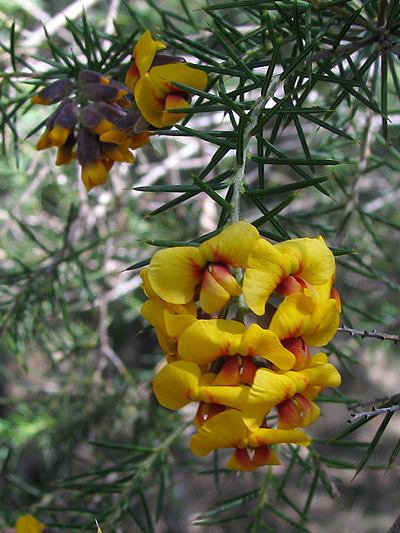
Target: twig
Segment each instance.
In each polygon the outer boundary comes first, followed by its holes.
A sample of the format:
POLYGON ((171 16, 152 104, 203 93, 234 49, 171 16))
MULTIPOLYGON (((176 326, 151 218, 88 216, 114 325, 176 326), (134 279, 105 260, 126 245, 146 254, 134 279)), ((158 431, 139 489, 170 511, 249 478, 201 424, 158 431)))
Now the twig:
POLYGON ((364 412, 358 413, 353 413, 352 412, 351 417, 348 421, 349 423, 353 423, 361 419, 368 420, 380 414, 385 414, 396 411, 400 409, 400 405, 395 405, 389 407, 375 408, 373 407, 371 411, 364 412))
POLYGON ((362 338, 374 338, 380 340, 388 340, 392 341, 396 344, 400 343, 400 335, 392 335, 378 332, 374 330, 370 332, 366 331, 358 330, 346 327, 345 325, 340 326, 337 331, 347 332, 352 336, 358 335, 362 338))

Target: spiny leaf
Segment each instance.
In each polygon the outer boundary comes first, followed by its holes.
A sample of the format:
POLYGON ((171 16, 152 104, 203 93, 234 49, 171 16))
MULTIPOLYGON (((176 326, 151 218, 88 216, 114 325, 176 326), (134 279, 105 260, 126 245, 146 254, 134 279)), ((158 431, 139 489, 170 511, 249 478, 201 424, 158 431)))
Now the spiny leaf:
POLYGON ((359 464, 356 470, 354 477, 356 477, 364 467, 370 457, 375 449, 381 438, 394 413, 395 412, 387 412, 385 416, 373 438, 369 446, 359 464))

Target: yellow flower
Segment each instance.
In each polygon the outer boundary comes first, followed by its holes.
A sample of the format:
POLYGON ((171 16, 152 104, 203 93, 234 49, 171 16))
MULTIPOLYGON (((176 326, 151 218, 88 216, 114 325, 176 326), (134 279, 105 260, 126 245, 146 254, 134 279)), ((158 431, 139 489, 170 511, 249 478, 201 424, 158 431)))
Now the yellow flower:
POLYGON ((192 452, 199 456, 205 456, 217 449, 238 448, 227 464, 228 468, 239 470, 252 471, 261 465, 275 464, 281 464, 275 454, 267 447, 271 444, 284 443, 290 443, 308 446, 310 442, 309 438, 299 429, 288 430, 264 428, 258 428, 254 431, 250 431, 243 422, 240 411, 233 409, 229 409, 210 418, 200 428, 197 434, 192 437, 190 445, 192 452), (249 457, 247 449, 254 450, 253 458, 249 457))
POLYGON ((46 526, 43 524, 32 515, 28 514, 23 516, 22 516, 17 520, 16 525, 16 533, 42 533, 46 526))
POLYGON ((306 344, 313 347, 326 345, 332 338, 336 332, 339 325, 339 312, 338 303, 336 299, 331 298, 324 301, 315 303, 303 293, 295 293, 286 297, 280 304, 272 318, 269 327, 270 330, 276 333, 281 340, 298 337, 301 337, 306 344))
POLYGON ((149 323, 155 327, 158 340, 161 347, 167 356, 167 361, 171 362, 177 359, 177 347, 178 337, 186 327, 196 320, 197 310, 196 306, 193 301, 183 305, 177 304, 170 304, 157 297, 152 297, 143 304, 141 311, 144 317, 149 323))
POLYGON ((244 385, 230 386, 213 385, 216 376, 212 373, 204 373, 201 367, 195 363, 187 361, 176 361, 165 366, 153 380, 153 390, 160 404, 167 408, 174 410, 181 408, 193 401, 202 402, 209 404, 217 404, 240 409, 246 401, 249 390, 249 387, 244 385))
POLYGON ((294 397, 296 393, 300 393, 307 399, 311 401, 326 387, 338 387, 341 382, 341 377, 338 371, 332 364, 328 363, 326 354, 318 353, 311 358, 306 368, 298 371, 289 370, 276 372, 267 368, 258 368, 246 402, 242 408, 243 419, 247 427, 252 431, 262 426, 264 419, 272 408, 284 401, 294 397))
POLYGON ((156 51, 166 47, 159 41, 154 41, 148 29, 139 40, 133 51, 134 64, 130 68, 126 77, 125 83, 134 93, 136 105, 148 123, 157 128, 169 127, 186 116, 186 113, 170 113, 174 109, 190 107, 191 93, 174 86, 173 81, 198 90, 204 90, 207 84, 207 74, 203 71, 188 66, 179 62, 180 60, 168 56, 169 64, 154 65, 156 51))
POLYGON ((258 356, 274 364, 279 368, 287 370, 292 368, 296 360, 292 352, 283 347, 277 335, 273 332, 262 328, 256 324, 252 324, 248 329, 243 323, 233 320, 215 319, 196 320, 183 331, 178 340, 178 352, 181 359, 194 362, 202 365, 211 363, 220 357, 240 355, 246 357, 258 356))
POLYGON ((273 245, 266 240, 261 238, 254 244, 248 259, 248 267, 244 275, 243 286, 243 293, 248 306, 256 315, 263 315, 265 311, 265 304, 274 291, 286 296, 296 292, 301 292, 310 297, 314 303, 325 298, 329 298, 336 270, 334 256, 321 237, 312 239, 308 238, 294 239, 273 245))
POLYGON ((239 267, 246 268, 248 256, 254 244, 259 237, 258 230, 249 223, 241 221, 226 228, 217 235, 201 244, 199 248, 193 247, 178 247, 163 249, 156 252, 151 260, 148 277, 150 285, 156 294, 166 301, 177 304, 184 304, 190 302, 194 297, 198 285, 200 306, 205 313, 213 313, 218 311, 229 301, 232 296, 241 294, 241 288, 231 273, 231 267, 239 267))

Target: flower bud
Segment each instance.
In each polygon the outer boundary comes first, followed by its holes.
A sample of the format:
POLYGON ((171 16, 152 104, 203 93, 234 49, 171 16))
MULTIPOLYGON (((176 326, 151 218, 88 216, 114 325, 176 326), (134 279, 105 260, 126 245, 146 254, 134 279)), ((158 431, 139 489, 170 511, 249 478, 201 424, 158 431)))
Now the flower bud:
POLYGON ((104 142, 110 142, 120 144, 126 140, 131 134, 134 130, 135 126, 137 122, 140 117, 140 113, 132 112, 127 114, 118 120, 115 124, 113 128, 108 130, 102 135, 100 140, 104 142))
POLYGON ((100 101, 95 104, 96 109, 109 121, 115 124, 118 120, 126 115, 126 111, 117 104, 115 103, 111 103, 103 101, 100 101))
POLYGON ((53 127, 49 135, 51 139, 53 145, 59 147, 63 145, 66 141, 71 131, 75 126, 79 117, 79 113, 77 105, 74 102, 70 101, 61 107, 61 108, 54 121, 53 127))
POLYGON ((58 148, 57 157, 55 164, 57 166, 69 164, 73 158, 76 158, 76 153, 75 155, 74 150, 76 143, 76 136, 74 132, 71 132, 67 138, 64 144, 58 148))
POLYGON ((100 148, 96 138, 94 134, 86 128, 82 127, 78 130, 77 139, 77 152, 78 160, 80 165, 84 165, 90 162, 94 162, 100 159, 100 148))
POLYGON ((93 162, 89 162, 82 165, 82 174, 81 178, 85 186, 88 191, 92 189, 95 186, 104 184, 106 182, 108 175, 108 170, 107 166, 104 161, 99 159, 93 162))
POLYGON ((95 133, 101 135, 109 130, 113 128, 113 123, 109 121, 98 111, 94 107, 86 106, 80 109, 80 116, 83 126, 89 129, 95 133))
POLYGON ((129 91, 127 88, 123 89, 120 87, 111 85, 111 84, 106 85, 101 83, 89 83, 84 86, 82 92, 83 96, 87 98, 88 100, 96 102, 101 101, 113 101, 126 95, 129 91))
POLYGON ((95 71, 87 69, 84 69, 80 71, 78 76, 78 80, 81 85, 85 85, 89 83, 97 83, 108 84, 109 80, 101 75, 101 74, 95 71))
POLYGON ((60 101, 71 93, 73 88, 73 84, 70 78, 63 78, 52 83, 48 85, 38 93, 38 94, 31 98, 31 102, 43 105, 49 105, 60 101))
POLYGON ((186 60, 182 57, 169 55, 167 54, 156 54, 154 57, 151 67, 152 68, 155 66, 159 66, 168 64, 185 63, 186 63, 186 60))

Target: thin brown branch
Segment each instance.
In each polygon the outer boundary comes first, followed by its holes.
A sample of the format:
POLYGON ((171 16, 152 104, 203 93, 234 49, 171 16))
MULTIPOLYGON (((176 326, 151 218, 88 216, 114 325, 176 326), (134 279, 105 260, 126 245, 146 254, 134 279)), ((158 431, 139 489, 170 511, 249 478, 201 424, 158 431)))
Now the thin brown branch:
POLYGON ((400 335, 392 335, 378 332, 374 330, 370 332, 366 331, 358 330, 346 327, 345 325, 340 326, 337 331, 347 332, 352 336, 359 336, 362 338, 372 338, 380 340, 388 340, 392 341, 396 344, 400 343, 400 335))
POLYGON ((380 34, 371 34, 366 37, 355 42, 347 45, 338 46, 335 48, 333 48, 322 50, 313 54, 312 59, 313 61, 317 61, 324 58, 337 56, 343 54, 347 54, 349 55, 360 49, 380 40, 381 36, 380 34))

